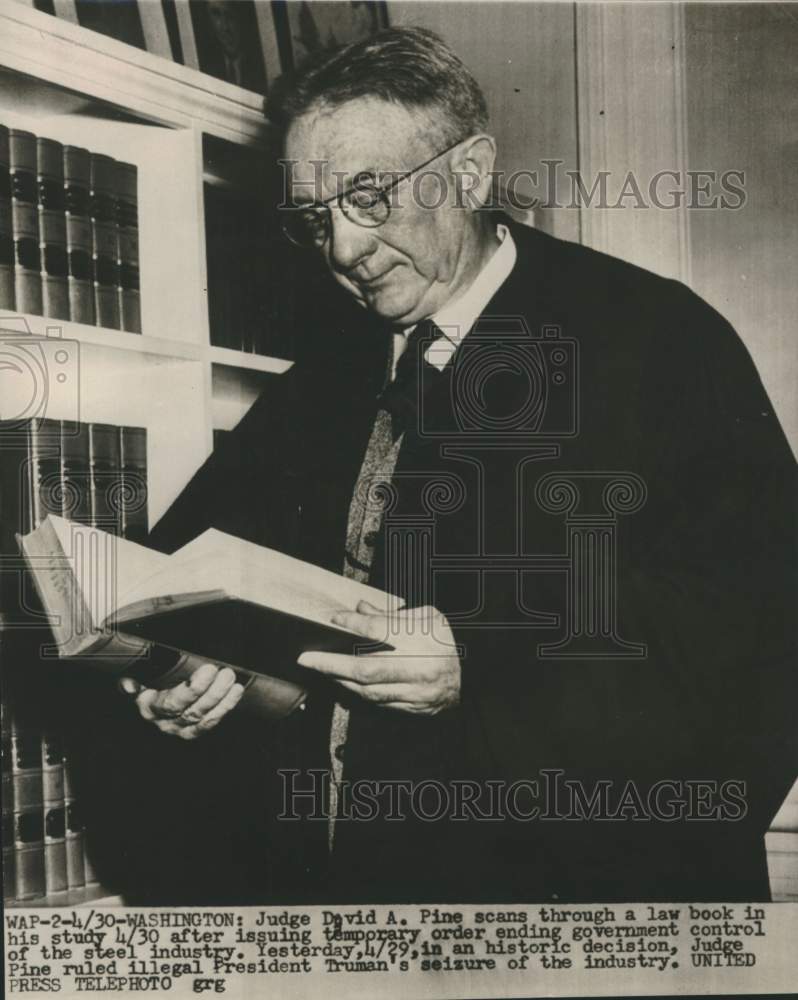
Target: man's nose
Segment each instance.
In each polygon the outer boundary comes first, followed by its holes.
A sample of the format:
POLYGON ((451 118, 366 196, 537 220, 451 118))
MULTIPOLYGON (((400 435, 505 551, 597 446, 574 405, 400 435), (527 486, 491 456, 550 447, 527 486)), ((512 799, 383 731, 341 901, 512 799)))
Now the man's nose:
POLYGON ((376 248, 377 242, 373 229, 358 225, 350 220, 338 206, 332 206, 330 213, 330 243, 329 256, 334 269, 346 272, 351 270, 363 259, 371 255, 376 248))

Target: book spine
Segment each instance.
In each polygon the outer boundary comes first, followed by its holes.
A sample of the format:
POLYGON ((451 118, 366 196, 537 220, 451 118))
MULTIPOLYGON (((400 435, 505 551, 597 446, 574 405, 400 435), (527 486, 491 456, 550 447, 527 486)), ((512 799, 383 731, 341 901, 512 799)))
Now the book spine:
MULTIPOLYGON (((16 900, 15 804, 14 799, 15 769, 13 760, 15 748, 12 739, 12 699, 11 683, 13 675, 9 658, 9 643, 8 622, 17 618, 20 589, 18 578, 4 558, 0 562, 0 599, 3 603, 0 618, 0 722, 2 765, 2 849, 3 901, 16 900)), ((26 472, 26 457, 25 442, 15 435, 10 439, 16 443, 16 448, 6 437, 8 426, 2 425, 2 439, 0 443, 0 509, 3 521, 3 543, 2 556, 10 553, 6 543, 6 532, 26 527, 21 510, 22 493, 19 482, 20 474, 26 472)), ((18 638, 20 632, 11 633, 12 638, 18 638)))
POLYGON ((242 241, 245 236, 235 215, 236 200, 214 185, 206 183, 204 189, 205 223, 207 263, 207 293, 211 344, 243 351, 247 350, 247 333, 245 317, 246 288, 242 287, 241 272, 244 262, 242 241))
POLYGON ((4 799, 2 818, 2 865, 3 901, 8 902, 16 899, 17 890, 16 869, 16 856, 14 832, 14 812, 12 807, 6 804, 4 799))
POLYGON ((56 802, 44 802, 43 815, 43 841, 46 894, 52 894, 66 891, 68 887, 67 856, 65 829, 65 805, 63 800, 56 802))
POLYGON ((116 170, 118 245, 119 290, 119 304, 121 328, 126 331, 134 333, 142 333, 140 306, 137 171, 136 165, 126 163, 116 163, 116 170))
POLYGON ((24 493, 23 513, 27 532, 37 527, 48 514, 61 514, 64 504, 61 467, 61 426, 59 421, 37 417, 28 424, 28 436, 27 466, 22 484, 24 493))
POLYGON ((79 806, 75 799, 69 797, 65 798, 65 814, 66 818, 65 831, 67 883, 69 889, 82 888, 86 883, 84 834, 82 821, 79 806))
POLYGON ((89 150, 78 147, 64 146, 63 159, 66 231, 66 245, 68 260, 68 287, 70 320, 86 324, 95 324, 92 252, 92 231, 90 213, 91 166, 89 150))
POLYGON ((89 425, 67 420, 61 422, 61 479, 62 501, 61 516, 81 524, 91 524, 91 486, 89 425))
POLYGON ((64 763, 64 754, 62 741, 59 734, 48 729, 42 735, 41 749, 42 757, 42 774, 43 800, 45 804, 57 802, 63 803, 65 792, 64 763))
POLYGON ((87 887, 99 885, 99 878, 92 859, 92 850, 88 836, 84 835, 83 842, 84 872, 84 883, 87 887))
POLYGON ((7 699, 7 691, 4 685, 2 692, 0 731, 2 735, 1 751, 2 757, 2 861, 3 901, 16 899, 16 867, 14 843, 14 806, 12 764, 12 749, 9 714, 7 699))
POLYGON ((36 174, 36 137, 30 132, 12 129, 9 134, 10 168, 12 211, 12 232, 14 244, 15 274, 15 307, 21 312, 42 315, 43 307, 39 239, 38 204, 36 174))
POLYGON ((37 806, 14 809, 14 839, 16 878, 16 899, 22 901, 34 899, 45 894, 46 887, 44 852, 43 813, 41 804, 37 806))
POLYGON ((39 230, 43 310, 45 316, 69 320, 69 304, 67 274, 66 229, 63 164, 63 146, 54 140, 38 137, 37 142, 37 177, 39 230))
POLYGON ((69 756, 65 752, 64 759, 64 796, 65 800, 73 800, 76 796, 76 790, 73 773, 74 765, 69 756))
POLYGON ((123 537, 138 543, 145 543, 148 529, 147 512, 147 449, 146 428, 120 427, 120 463, 122 483, 122 517, 121 532, 123 537))
POLYGON ((91 176, 91 216, 93 272, 95 319, 98 326, 114 329, 120 329, 117 266, 118 239, 115 212, 115 160, 101 154, 90 154, 91 176))
MULTIPOLYGON (((240 709, 263 718, 276 721, 288 716, 305 702, 307 695, 306 689, 290 681, 260 674, 217 661, 219 665, 231 666, 236 675, 236 681, 245 688, 240 703, 240 709)), ((190 659, 175 648, 159 643, 153 649, 150 658, 142 658, 130 674, 146 686, 161 690, 189 680, 199 667, 198 658, 190 659), (159 666, 163 655, 177 657, 165 670, 159 666)))
POLYGON ((5 126, 0 125, 0 309, 14 310, 15 306, 14 275, 14 247, 12 222, 9 131, 5 126))
POLYGON ((16 899, 28 900, 44 894, 46 890, 43 821, 43 782, 41 760, 41 736, 39 731, 29 725, 21 725, 17 718, 12 721, 11 743, 13 796, 14 804, 14 845, 16 861, 16 899))
POLYGON ((65 842, 66 850, 67 883, 69 889, 82 888, 85 884, 84 837, 82 814, 77 798, 73 775, 74 764, 67 755, 64 761, 65 842))
POLYGON ((13 725, 11 736, 11 760, 13 801, 16 809, 41 807, 43 802, 43 778, 41 758, 41 732, 26 720, 24 724, 17 720, 13 725))
POLYGON ((123 491, 121 469, 120 444, 120 435, 118 426, 103 424, 89 424, 90 489, 91 519, 92 526, 115 535, 121 534, 122 528, 123 491))
POLYGON ((65 830, 65 814, 63 749, 60 736, 52 731, 44 731, 42 738, 42 761, 44 853, 46 890, 47 894, 65 891, 68 887, 65 830))

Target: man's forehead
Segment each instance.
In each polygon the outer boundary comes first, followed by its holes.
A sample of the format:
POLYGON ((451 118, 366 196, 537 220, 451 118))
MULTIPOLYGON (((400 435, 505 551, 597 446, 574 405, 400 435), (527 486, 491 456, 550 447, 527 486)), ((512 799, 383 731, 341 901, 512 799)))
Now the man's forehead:
POLYGON ((321 186, 320 195, 333 195, 342 182, 347 183, 361 171, 401 171, 409 167, 416 150, 423 147, 424 116, 402 106, 374 98, 358 98, 334 108, 321 108, 310 111, 293 123, 286 138, 285 157, 292 164, 290 176, 295 192, 307 198, 311 182, 321 186))

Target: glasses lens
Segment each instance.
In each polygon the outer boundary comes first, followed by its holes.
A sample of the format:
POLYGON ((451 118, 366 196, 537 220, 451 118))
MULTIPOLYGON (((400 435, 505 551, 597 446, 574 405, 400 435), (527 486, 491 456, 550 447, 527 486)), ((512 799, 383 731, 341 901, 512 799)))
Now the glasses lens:
POLYGON ((281 214, 281 223, 283 232, 290 241, 301 247, 308 248, 320 248, 325 242, 328 235, 328 213, 326 209, 311 209, 289 208, 283 210, 281 214))
POLYGON ((389 215, 389 204, 387 198, 382 190, 374 186, 365 185, 352 188, 341 200, 341 208, 348 219, 358 225, 365 227, 376 227, 382 225, 387 219, 389 215))

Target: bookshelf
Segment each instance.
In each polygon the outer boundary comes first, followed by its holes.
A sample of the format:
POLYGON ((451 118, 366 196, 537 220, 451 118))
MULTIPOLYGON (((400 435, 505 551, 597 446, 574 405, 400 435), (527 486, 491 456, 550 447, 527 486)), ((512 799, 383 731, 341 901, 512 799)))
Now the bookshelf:
MULTIPOLYGON (((59 391, 49 379, 47 408, 40 415, 57 419, 75 419, 75 405, 81 420, 125 423, 147 427, 150 525, 160 517, 210 452, 214 429, 232 429, 267 383, 290 368, 290 360, 212 345, 208 312, 204 185, 221 183, 206 151, 220 144, 243 153, 266 148, 261 96, 36 10, 15 0, 0 3, 0 122, 130 162, 138 167, 142 335, 0 310, 0 334, 17 353, 31 350, 44 357, 47 373, 54 371, 56 353, 70 345, 69 391, 59 391)), ((23 396, 32 392, 13 372, 0 370, 0 419, 16 417, 23 396)))
MULTIPOLYGON (((51 421, 123 425, 146 430, 147 518, 152 527, 212 450, 214 431, 233 429, 259 394, 292 365, 287 358, 253 353, 259 334, 243 336, 250 349, 240 350, 214 342, 209 301, 207 202, 209 189, 231 195, 257 193, 265 175, 258 172, 268 153, 261 96, 36 9, 21 0, 0 0, 0 124, 133 164, 137 169, 141 334, 0 309, 0 421, 36 417, 51 421)), ((124 900, 93 884, 6 905, 116 905, 124 900)), ((270 335, 265 343, 280 343, 279 335, 270 335)), ((244 278, 252 280, 252 265, 244 278)))

